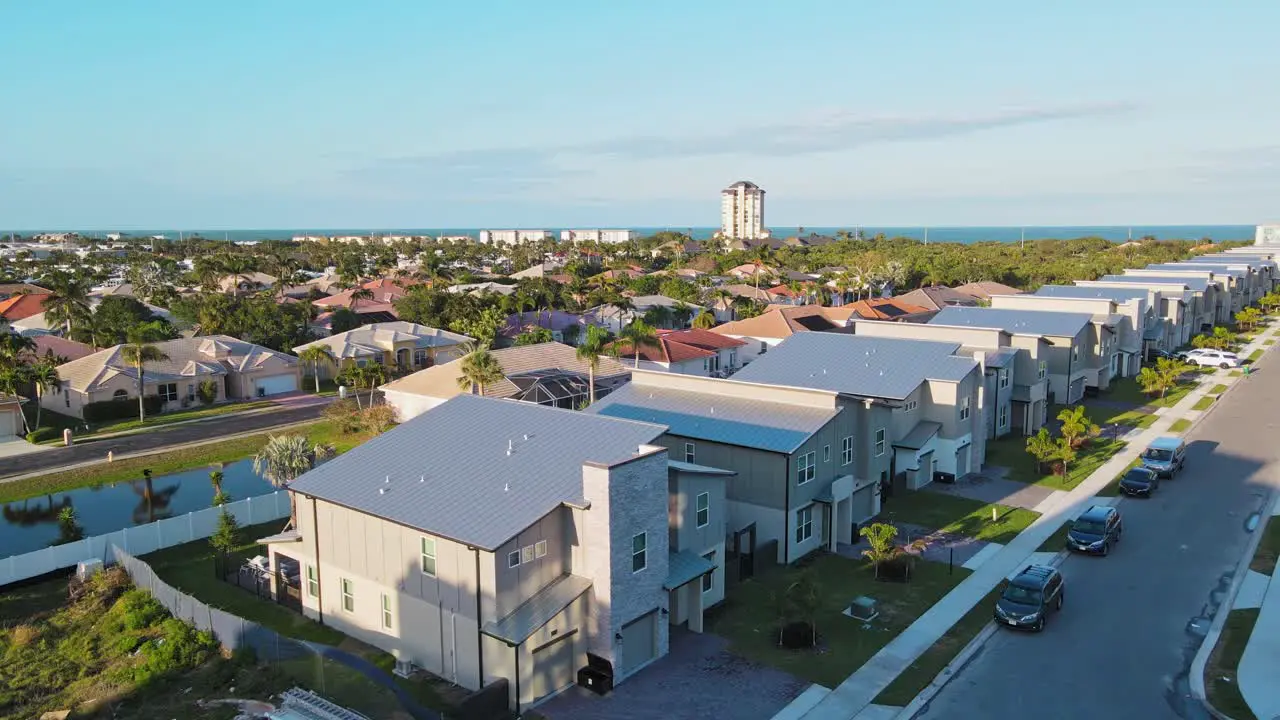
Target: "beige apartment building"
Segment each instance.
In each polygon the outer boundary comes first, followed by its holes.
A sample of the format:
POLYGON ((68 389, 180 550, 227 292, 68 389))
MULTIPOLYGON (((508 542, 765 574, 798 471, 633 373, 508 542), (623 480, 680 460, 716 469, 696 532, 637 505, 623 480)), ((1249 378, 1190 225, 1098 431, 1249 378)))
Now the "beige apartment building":
POLYGON ((764 201, 765 191, 757 185, 748 181, 740 181, 721 191, 721 223, 720 236, 731 239, 752 240, 767 238, 769 234, 764 225, 764 201))

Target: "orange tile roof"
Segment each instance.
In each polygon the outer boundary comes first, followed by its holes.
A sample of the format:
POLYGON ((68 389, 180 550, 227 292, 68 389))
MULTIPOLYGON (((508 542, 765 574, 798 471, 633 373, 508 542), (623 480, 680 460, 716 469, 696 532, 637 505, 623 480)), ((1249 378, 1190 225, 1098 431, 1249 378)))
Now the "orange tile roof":
POLYGON ((904 302, 896 298, 871 298, 853 302, 842 307, 864 319, 881 320, 896 320, 908 315, 930 313, 934 311, 924 307, 904 302))
POLYGON ((17 321, 44 312, 43 305, 50 295, 43 293, 39 294, 23 294, 15 295, 0 302, 0 316, 11 322, 17 321))

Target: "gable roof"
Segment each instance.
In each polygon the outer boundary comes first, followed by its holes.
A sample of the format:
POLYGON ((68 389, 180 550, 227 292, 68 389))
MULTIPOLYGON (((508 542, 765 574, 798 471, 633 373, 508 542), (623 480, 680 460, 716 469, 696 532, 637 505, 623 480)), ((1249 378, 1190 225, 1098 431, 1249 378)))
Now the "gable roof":
MULTIPOLYGON (((484 396, 496 398, 509 398, 519 395, 523 390, 509 378, 549 370, 556 370, 586 378, 590 372, 587 363, 577 357, 576 349, 556 341, 538 344, 505 348, 490 351, 505 375, 504 380, 486 385, 484 396)), ((412 373, 382 386, 382 390, 441 398, 447 398, 466 393, 458 385, 458 380, 462 375, 462 360, 456 360, 412 373)), ((630 375, 630 370, 619 361, 609 357, 601 357, 595 373, 596 381, 630 375)))
POLYGON ((641 385, 629 383, 587 408, 586 412, 619 418, 666 425, 670 434, 695 439, 789 454, 797 449, 839 413, 838 408, 822 408, 762 400, 641 385))
MULTIPOLYGON (((718 334, 707 330, 694 328, 686 330, 657 330, 656 344, 650 345, 641 345, 639 356, 641 360, 662 363, 677 363, 700 358, 716 357, 719 349, 739 347, 746 345, 745 341, 718 334)), ((624 357, 636 357, 635 349, 625 340, 620 340, 610 344, 619 347, 624 357)))
POLYGON ((37 335, 31 338, 35 344, 35 353, 42 357, 51 351, 54 356, 64 358, 68 362, 92 355, 97 351, 90 345, 70 340, 53 335, 37 335))
POLYGON ((370 324, 295 347, 294 351, 299 353, 313 346, 326 346, 335 358, 340 359, 372 356, 391 349, 395 343, 413 342, 415 348, 444 347, 470 342, 472 338, 464 335, 405 321, 394 321, 370 324))
POLYGON ((965 306, 977 306, 977 299, 972 295, 960 292, 950 287, 934 285, 920 288, 893 297, 899 300, 932 310, 939 310, 945 307, 954 305, 965 306))
POLYGON ((895 320, 906 317, 934 312, 928 308, 907 302, 900 298, 871 298, 859 300, 842 306, 861 318, 871 320, 895 320))
POLYGON ((834 330, 843 327, 854 313, 852 306, 830 307, 815 305, 775 307, 756 317, 733 321, 712 328, 712 332, 723 335, 760 338, 786 338, 798 332, 834 330))
POLYGON ((926 380, 957 382, 965 378, 979 366, 974 359, 954 354, 961 348, 959 343, 884 338, 838 333, 802 333, 791 337, 751 362, 733 376, 735 381, 774 385, 811 388, 865 397, 904 399, 926 380))
POLYGON ((50 295, 46 293, 28 293, 15 295, 0 301, 0 316, 11 322, 17 321, 44 312, 44 305, 50 295))
POLYGON ((993 295, 1006 295, 1023 294, 1022 290, 1000 283, 992 281, 978 281, 957 286, 954 290, 981 299, 988 299, 993 295))
POLYGON ((667 429, 662 426, 514 401, 460 395, 315 468, 297 479, 289 489, 432 534, 492 551, 563 504, 583 504, 583 463, 615 464, 637 457, 641 445, 651 444, 667 429))
MULTIPOLYGON (((175 339, 150 344, 168 356, 168 360, 149 362, 144 366, 145 378, 150 381, 172 381, 202 377, 226 375, 230 371, 243 372, 255 370, 271 359, 276 359, 291 367, 295 367, 298 361, 295 357, 225 335, 214 335, 175 339)), ((58 367, 58 375, 72 389, 83 392, 92 392, 113 378, 123 376, 137 381, 136 369, 122 358, 123 345, 117 345, 66 363, 58 367)))
POLYGON ((1040 335, 1073 337, 1092 322, 1092 313, 976 307, 946 307, 930 320, 930 324, 996 328, 1018 335, 1040 335))
POLYGON ((51 292, 47 289, 30 283, 0 283, 0 298, 6 298, 19 293, 42 294, 47 294, 51 292))
POLYGON ((374 305, 387 306, 406 295, 408 291, 405 285, 386 279, 377 279, 365 283, 356 288, 346 290, 312 301, 313 305, 323 308, 330 308, 345 307, 355 310, 357 305, 374 305), (373 298, 362 298, 353 300, 352 296, 357 292, 362 290, 366 290, 372 293, 373 298))

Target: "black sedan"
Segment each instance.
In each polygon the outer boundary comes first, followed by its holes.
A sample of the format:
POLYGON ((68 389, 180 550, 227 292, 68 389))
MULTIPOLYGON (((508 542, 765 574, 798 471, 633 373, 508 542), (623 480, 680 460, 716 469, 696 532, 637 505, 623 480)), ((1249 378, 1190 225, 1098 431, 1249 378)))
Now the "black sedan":
POLYGON ((1159 474, 1143 466, 1129 469, 1119 482, 1119 490, 1129 496, 1144 496, 1148 497, 1159 487, 1159 474))

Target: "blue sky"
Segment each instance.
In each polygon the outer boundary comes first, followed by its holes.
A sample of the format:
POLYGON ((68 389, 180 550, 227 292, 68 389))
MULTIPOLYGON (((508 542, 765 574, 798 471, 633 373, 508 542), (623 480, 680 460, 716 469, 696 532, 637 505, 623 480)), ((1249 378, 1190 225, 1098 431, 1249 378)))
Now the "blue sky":
POLYGON ((0 68, 0 121, 0 228, 250 228, 715 225, 720 188, 747 178, 767 189, 766 222, 775 226, 1255 223, 1280 217, 1280 99, 1274 29, 1280 25, 1280 3, 1130 2, 763 2, 708 3, 668 0, 642 2, 331 2, 327 0, 203 3, 118 0, 109 3, 53 0, 0 5, 0 68))

